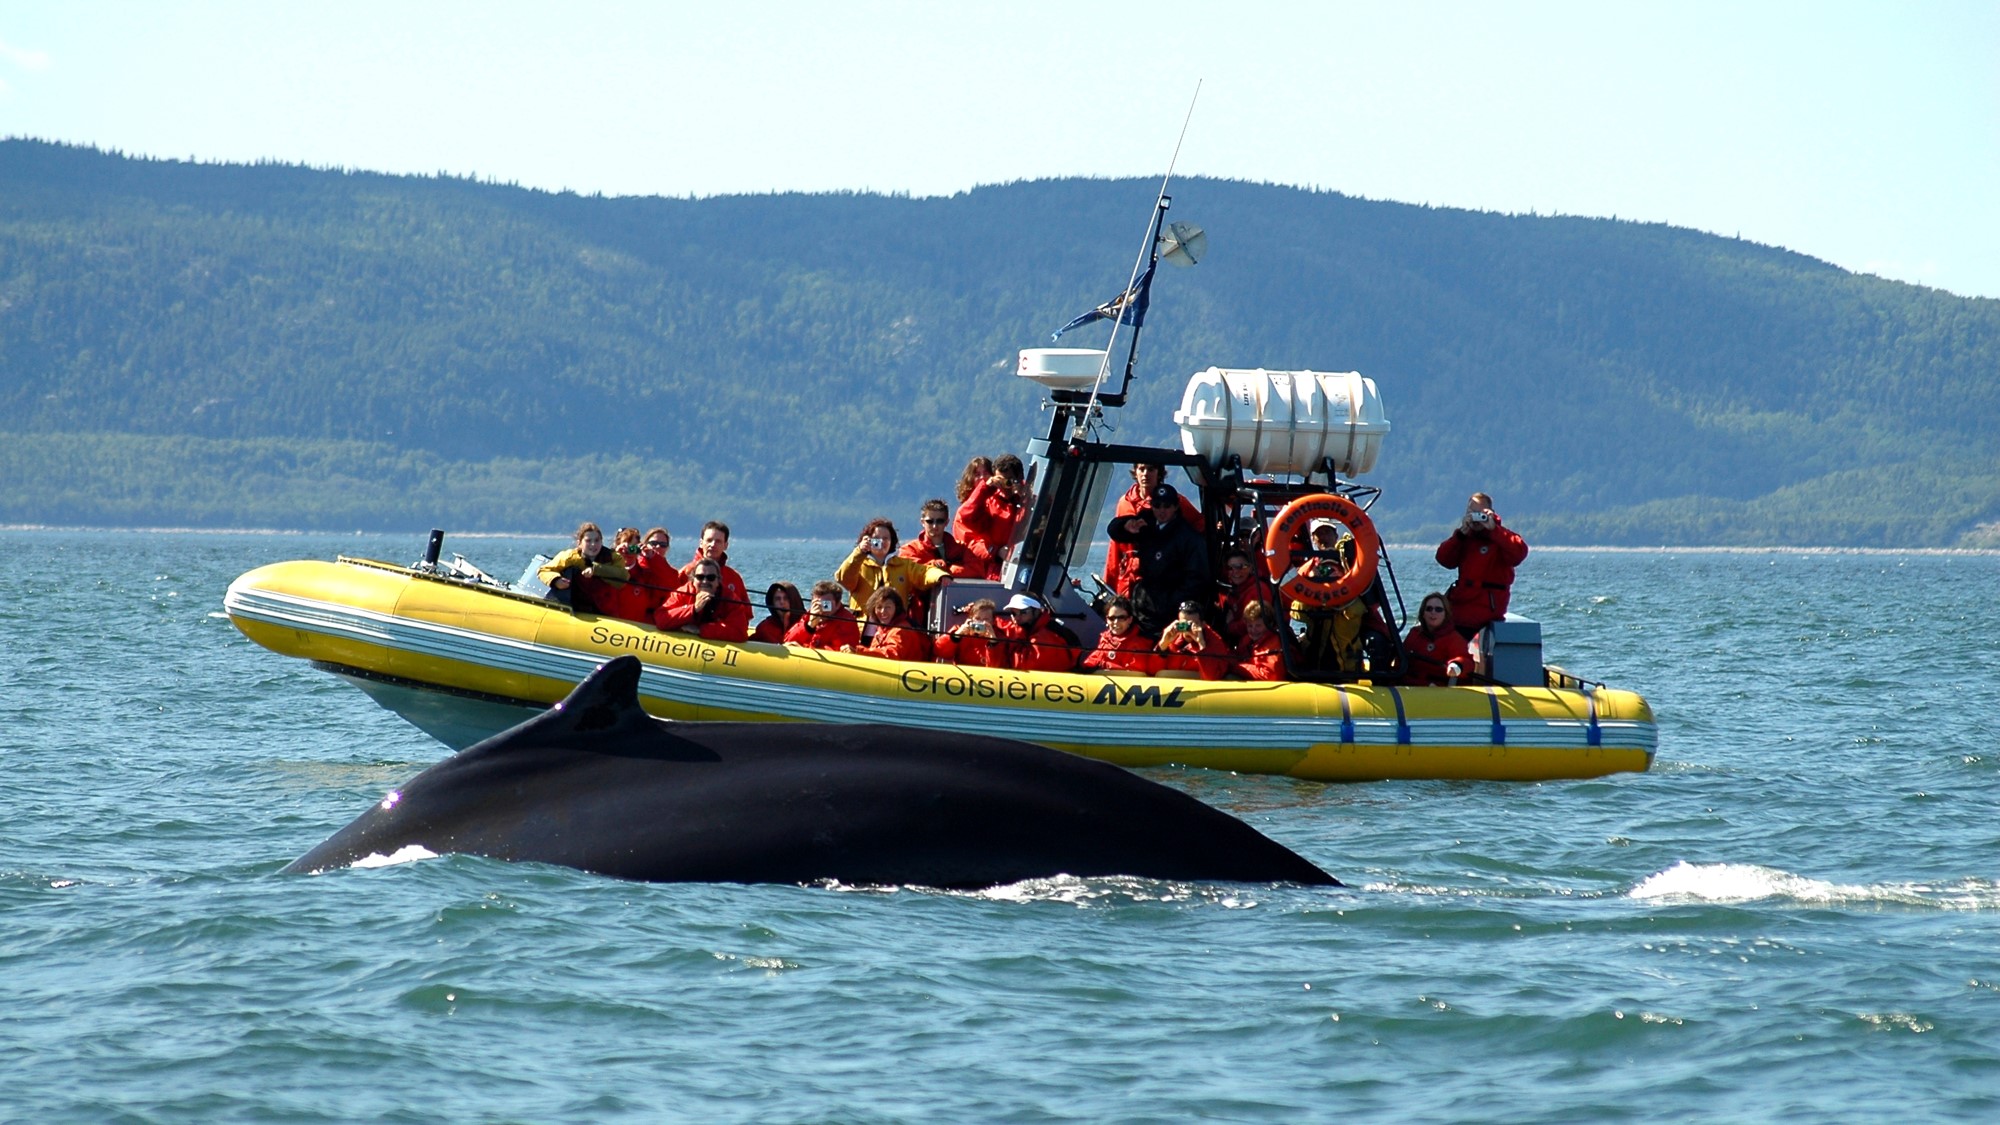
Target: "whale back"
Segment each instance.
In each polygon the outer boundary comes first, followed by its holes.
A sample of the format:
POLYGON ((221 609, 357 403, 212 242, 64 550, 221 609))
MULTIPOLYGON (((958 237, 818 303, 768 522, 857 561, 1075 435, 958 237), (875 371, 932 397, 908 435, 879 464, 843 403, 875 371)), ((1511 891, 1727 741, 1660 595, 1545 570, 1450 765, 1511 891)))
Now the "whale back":
POLYGON ((652 881, 840 883, 975 888, 1059 875, 1338 885, 1329 874, 1231 816, 1116 766, 1013 740, 886 725, 663 722, 646 714, 637 701, 641 663, 626 655, 599 668, 556 707, 426 770, 285 869, 315 872, 410 848, 559 864, 622 878, 652 881))

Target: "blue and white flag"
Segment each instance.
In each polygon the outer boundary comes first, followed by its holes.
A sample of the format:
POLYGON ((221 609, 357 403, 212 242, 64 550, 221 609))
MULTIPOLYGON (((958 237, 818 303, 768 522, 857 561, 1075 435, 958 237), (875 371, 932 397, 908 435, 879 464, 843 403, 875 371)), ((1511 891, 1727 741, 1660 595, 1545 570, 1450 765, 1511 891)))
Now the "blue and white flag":
POLYGON ((1052 342, 1070 330, 1101 319, 1116 319, 1119 323, 1142 328, 1149 301, 1150 284, 1155 264, 1149 262, 1147 268, 1132 287, 1117 297, 1077 317, 1054 332, 1051 337, 1052 342))

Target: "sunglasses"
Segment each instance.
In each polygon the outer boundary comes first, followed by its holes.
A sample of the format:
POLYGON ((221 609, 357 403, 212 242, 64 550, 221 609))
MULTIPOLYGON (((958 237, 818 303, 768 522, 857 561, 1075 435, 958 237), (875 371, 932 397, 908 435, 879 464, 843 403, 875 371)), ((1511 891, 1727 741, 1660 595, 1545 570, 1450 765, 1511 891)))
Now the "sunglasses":
POLYGON ((950 521, 943 519, 925 519, 920 522, 927 526, 941 526, 945 525, 950 521))
POLYGON ((645 545, 652 548, 666 549, 669 545, 668 541, 662 540, 660 541, 648 541, 645 545))
POLYGON ((1106 615, 1106 621, 1115 621, 1132 620, 1132 615, 1127 613, 1115 613, 1106 615))
POLYGON ((711 574, 698 574, 694 576, 694 581, 699 584, 711 584, 719 582, 719 576, 711 574))
POLYGON ((1427 605, 1422 608, 1422 612, 1426 614, 1435 613, 1441 614, 1445 612, 1445 607, 1440 605, 1427 605))

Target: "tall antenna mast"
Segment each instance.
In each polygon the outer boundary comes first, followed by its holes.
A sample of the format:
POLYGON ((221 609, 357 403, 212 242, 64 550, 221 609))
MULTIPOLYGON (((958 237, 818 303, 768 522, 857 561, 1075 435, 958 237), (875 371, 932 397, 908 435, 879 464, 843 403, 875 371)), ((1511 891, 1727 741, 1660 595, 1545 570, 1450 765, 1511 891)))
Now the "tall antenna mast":
POLYGON ((1134 317, 1133 332, 1130 340, 1124 375, 1119 394, 1121 399, 1128 389, 1135 368, 1137 346, 1152 275, 1159 258, 1159 236, 1165 212, 1170 206, 1169 186, 1200 92, 1202 80, 1198 80, 1149 219, 1145 239, 1135 260, 1117 314, 1113 318, 1112 333, 1089 397, 1072 433, 1073 439, 1082 439, 1090 422, 1100 414, 1101 389, 1108 376, 1118 333, 1129 311, 1134 317), (1134 313, 1131 307, 1136 301, 1139 310, 1134 313))

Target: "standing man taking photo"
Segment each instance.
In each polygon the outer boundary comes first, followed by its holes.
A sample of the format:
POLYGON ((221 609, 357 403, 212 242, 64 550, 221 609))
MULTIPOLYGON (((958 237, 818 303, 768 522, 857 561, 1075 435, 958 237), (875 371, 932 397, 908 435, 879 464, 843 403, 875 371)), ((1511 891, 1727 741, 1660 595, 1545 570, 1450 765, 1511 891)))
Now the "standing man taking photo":
POLYGON ((1487 625, 1506 617, 1516 567, 1526 558, 1529 548, 1521 536, 1504 527, 1488 493, 1474 492, 1459 526, 1437 550, 1435 558, 1441 566, 1458 569, 1458 576, 1446 592, 1453 620, 1460 634, 1470 641, 1487 625))

